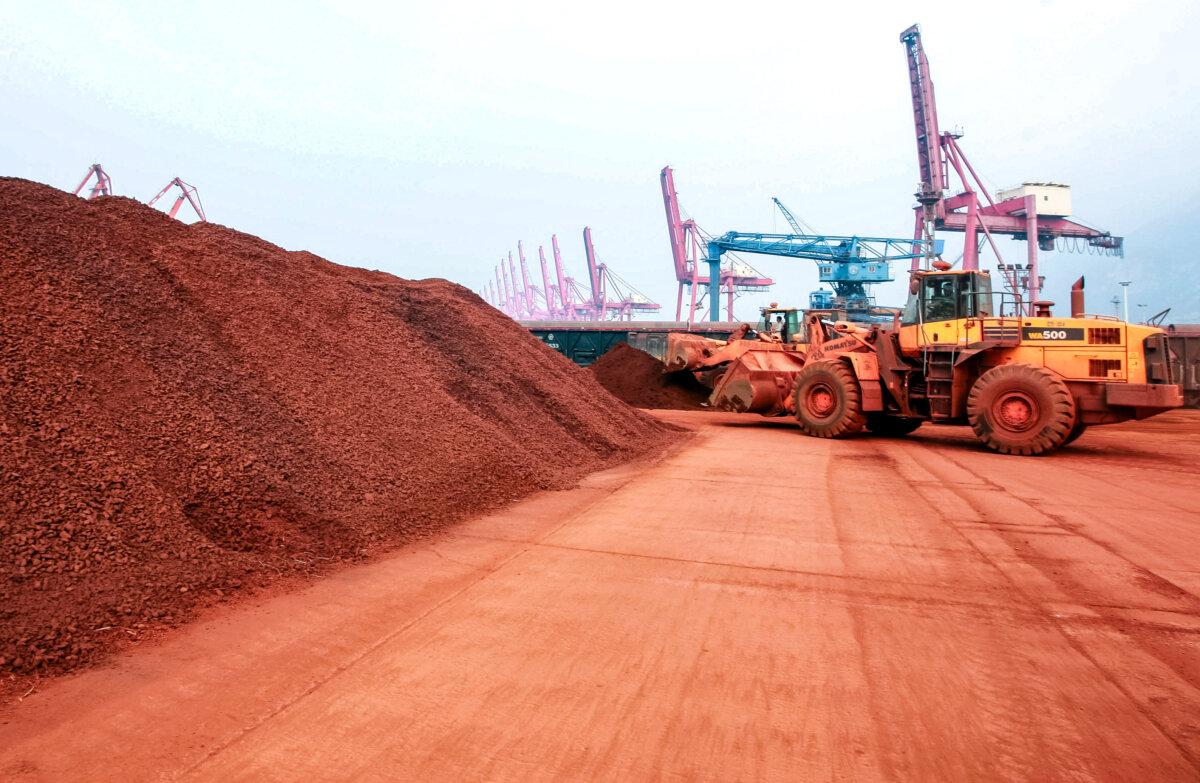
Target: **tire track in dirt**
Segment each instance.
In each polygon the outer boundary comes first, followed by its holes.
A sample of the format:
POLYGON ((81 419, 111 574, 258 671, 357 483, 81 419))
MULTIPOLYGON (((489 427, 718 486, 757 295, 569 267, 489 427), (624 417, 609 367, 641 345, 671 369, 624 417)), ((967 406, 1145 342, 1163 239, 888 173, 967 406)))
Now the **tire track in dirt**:
MULTIPOLYGON (((1019 662, 1013 661, 1001 645, 984 644, 966 634, 946 638, 958 656, 955 664, 967 674, 973 696, 972 724, 980 726, 987 739, 987 753, 966 761, 970 776, 1034 779, 1037 771, 1029 756, 1020 754, 1011 739, 1015 735, 1050 743, 1046 750, 1063 758, 1070 758, 1071 748, 1056 732, 1047 736, 1045 721, 1038 721, 1039 713, 1024 697, 1027 689, 1016 691, 1011 687, 1019 662)), ((895 481, 900 476, 886 441, 864 439, 846 443, 857 450, 872 449, 868 454, 836 453, 830 461, 830 475, 842 486, 893 486, 895 494, 902 494, 923 505, 922 517, 940 525, 949 524, 943 512, 906 479, 902 491, 895 481)), ((876 635, 863 615, 862 607, 850 606, 863 652, 867 676, 874 691, 884 692, 888 690, 877 671, 894 665, 896 650, 872 641, 876 635)), ((845 562, 853 570, 861 550, 845 533, 861 506, 856 509, 852 493, 834 493, 832 506, 845 562)), ((933 746, 917 756, 915 769, 912 748, 888 745, 889 772, 896 779, 915 779, 931 773, 927 754, 937 754, 933 746)), ((1012 612, 1004 607, 979 620, 979 626, 993 636, 996 624, 1013 623, 1027 626, 1045 621, 1043 615, 1018 604, 1012 612)), ((973 548, 956 553, 973 563, 990 566, 982 553, 973 548)), ((879 725, 888 725, 894 718, 873 712, 879 725)), ((953 563, 956 555, 948 554, 940 559, 946 564, 953 563)), ((961 766, 953 772, 939 769, 942 774, 963 774, 961 766)))
MULTIPOLYGON (((1086 657, 1125 698, 1170 741, 1193 768, 1200 772, 1200 727, 1195 720, 1193 706, 1200 702, 1197 684, 1175 651, 1132 624, 1113 607, 1125 607, 1128 603, 1116 599, 1120 596, 1097 595, 1095 585, 1085 585, 1071 576, 1070 569, 1054 567, 1064 561, 1042 556, 1037 551, 1036 537, 993 523, 989 510, 945 474, 938 486, 971 508, 992 533, 1000 538, 1021 561, 1035 569, 1077 603, 1098 615, 1103 625, 1170 670, 1178 679, 1173 698, 1152 697, 1156 702, 1153 709, 1118 674, 1103 663, 1072 630, 1072 621, 1065 622, 1014 581, 1002 566, 982 550, 977 550, 1012 586, 1015 592, 1042 614, 1080 654, 1086 657), (1177 684, 1182 684, 1189 692, 1181 692, 1177 684)), ((1200 600, 1110 547, 1070 527, 1063 527, 1060 522, 1002 484, 972 468, 957 454, 945 448, 936 450, 938 456, 964 475, 974 476, 992 492, 1002 493, 1028 509, 1032 517, 1041 517, 1047 525, 1099 548, 1151 583, 1160 585, 1172 595, 1184 599, 1180 610, 1186 615, 1200 617, 1200 600)), ((959 533, 973 546, 977 546, 968 534, 959 528, 959 533)), ((926 459, 926 465, 936 465, 934 461, 926 459)), ((1025 460, 1017 464, 1031 468, 1025 460)))

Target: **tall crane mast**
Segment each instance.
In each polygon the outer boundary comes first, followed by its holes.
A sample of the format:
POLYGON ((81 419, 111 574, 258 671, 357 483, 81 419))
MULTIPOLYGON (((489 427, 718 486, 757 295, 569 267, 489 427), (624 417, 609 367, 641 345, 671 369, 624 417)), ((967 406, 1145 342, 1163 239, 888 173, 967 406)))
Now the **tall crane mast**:
POLYGON ((598 320, 598 310, 591 302, 590 294, 583 292, 574 278, 566 273, 562 260, 559 246, 556 235, 552 235, 552 246, 559 289, 559 298, 568 320, 598 320))
POLYGON ((916 198, 923 204, 933 204, 941 199, 945 189, 946 170, 941 151, 941 138, 937 118, 933 84, 929 72, 928 60, 921 44, 919 26, 914 25, 901 34, 901 41, 905 44, 916 135, 920 188, 916 198))
POLYGON ((539 245, 538 252, 543 283, 543 298, 545 306, 547 318, 554 319, 558 312, 555 302, 555 294, 552 287, 549 276, 547 262, 543 246, 539 245))
POLYGON ((518 240, 518 253, 522 278, 525 308, 528 317, 533 318, 537 318, 536 307, 535 292, 534 287, 530 285, 525 256, 523 250, 523 243, 518 240))
POLYGON ((510 286, 509 273, 502 258, 500 265, 500 269, 503 277, 504 299, 506 312, 513 318, 519 318, 519 312, 516 306, 516 299, 510 286))
POLYGON ((583 232, 585 254, 588 271, 592 305, 597 309, 599 320, 604 320, 606 313, 606 299, 604 289, 604 266, 597 259, 593 245, 590 227, 584 227, 583 232))
POLYGON ((513 317, 518 318, 522 317, 524 309, 524 293, 518 289, 516 268, 511 251, 508 251, 508 268, 512 283, 513 297, 513 317))
MULTIPOLYGON (((695 279, 695 269, 689 269, 686 240, 686 228, 683 221, 673 178, 673 171, 668 165, 660 173, 660 181, 664 197, 664 204, 670 244, 677 279, 680 283, 680 294, 682 294, 682 283, 695 279)), ((680 320, 678 311, 676 319, 680 320)))
MULTIPOLYGON (((940 131, 928 59, 923 48, 919 26, 914 24, 899 35, 906 52, 918 156, 919 183, 914 238, 932 240, 937 229, 964 233, 963 269, 978 270, 981 231, 1007 277, 1007 285, 1017 300, 1016 308, 1032 314, 1040 295, 1042 279, 1038 270, 1038 249, 1053 250, 1057 239, 1081 242, 1100 253, 1119 256, 1123 254, 1122 238, 1068 219, 1070 200, 1067 186, 1044 183, 1027 183, 1013 190, 1000 192, 994 200, 958 143, 962 133, 940 131), (994 235, 1007 235, 1027 241, 1027 263, 1025 268, 1004 264, 994 235), (955 195, 946 197, 952 169, 963 189, 955 195)), ((921 258, 913 257, 912 269, 920 268, 921 258)), ((933 241, 926 241, 927 254, 932 252, 933 241)))
POLYGON ((504 298, 504 294, 501 282, 499 266, 494 267, 495 285, 495 305, 503 311, 506 311, 507 304, 504 298))
POLYGON ((565 277, 558 243, 556 234, 552 234, 551 243, 555 266, 559 300, 562 310, 570 320, 575 320, 578 316, 574 308, 571 293, 571 287, 568 283, 569 278, 565 277))

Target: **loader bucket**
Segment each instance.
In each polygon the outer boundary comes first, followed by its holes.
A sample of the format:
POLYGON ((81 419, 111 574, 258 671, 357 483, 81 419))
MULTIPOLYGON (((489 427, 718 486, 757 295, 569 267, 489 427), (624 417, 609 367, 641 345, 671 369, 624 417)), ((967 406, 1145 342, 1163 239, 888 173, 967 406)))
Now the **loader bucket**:
POLYGON ((796 377, 804 365, 803 355, 795 352, 772 350, 750 350, 732 362, 721 377, 709 399, 710 406, 726 411, 759 413, 765 415, 780 415, 788 410, 787 402, 792 393, 796 377))
POLYGON ((686 370, 695 370, 699 368, 705 359, 724 346, 725 342, 702 337, 694 334, 683 332, 672 332, 667 334, 667 342, 664 360, 664 372, 676 372, 686 370))

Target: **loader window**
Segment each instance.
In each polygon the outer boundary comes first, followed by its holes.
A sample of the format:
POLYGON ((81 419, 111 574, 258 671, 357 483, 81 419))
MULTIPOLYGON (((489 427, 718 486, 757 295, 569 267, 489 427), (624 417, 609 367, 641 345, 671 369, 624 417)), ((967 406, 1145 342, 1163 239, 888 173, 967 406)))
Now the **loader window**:
POLYGON ((803 333, 799 320, 799 312, 795 310, 768 310, 764 309, 758 325, 758 331, 767 332, 779 336, 783 342, 790 342, 795 335, 803 333))
POLYGON ((958 280, 953 277, 931 277, 926 278, 923 282, 922 289, 925 321, 942 321, 953 320, 959 317, 959 308, 961 303, 959 293, 958 280))
POLYGON ((918 292, 910 296, 901 318, 902 324, 912 325, 921 322, 948 321, 964 318, 992 315, 992 296, 990 280, 987 276, 978 274, 958 274, 942 275, 928 274, 920 277, 918 292))
POLYGON ((901 323, 904 325, 914 325, 920 322, 919 306, 920 302, 919 289, 918 291, 910 293, 907 300, 901 316, 901 323))
POLYGON ((969 276, 965 282, 970 288, 964 294, 966 301, 966 306, 963 311, 967 317, 990 317, 993 313, 993 299, 990 276, 981 274, 969 276))

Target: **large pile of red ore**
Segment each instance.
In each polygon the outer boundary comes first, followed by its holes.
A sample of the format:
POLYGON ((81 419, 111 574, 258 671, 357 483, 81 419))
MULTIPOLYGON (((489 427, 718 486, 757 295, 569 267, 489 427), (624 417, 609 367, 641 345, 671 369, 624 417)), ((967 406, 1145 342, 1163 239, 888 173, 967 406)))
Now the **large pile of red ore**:
POLYGON ((471 293, 445 280, 411 280, 339 265, 213 224, 186 225, 127 198, 89 201, 28 181, 0 177, 0 655, 0 672, 22 674, 61 671, 95 660, 121 640, 188 618, 198 606, 221 596, 370 555, 538 490, 569 487, 583 475, 663 446, 676 432, 613 398, 596 380, 471 293))

